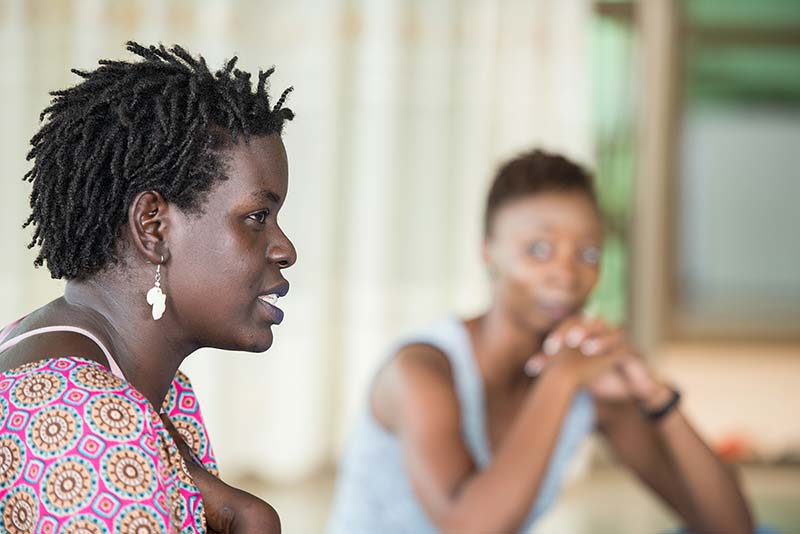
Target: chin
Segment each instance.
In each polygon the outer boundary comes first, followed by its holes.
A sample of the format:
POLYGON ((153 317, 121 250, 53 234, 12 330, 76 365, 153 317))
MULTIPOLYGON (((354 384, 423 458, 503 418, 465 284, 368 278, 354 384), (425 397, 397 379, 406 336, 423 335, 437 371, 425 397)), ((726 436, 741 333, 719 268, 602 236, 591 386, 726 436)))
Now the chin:
POLYGON ((246 350, 250 352, 259 353, 267 351, 273 344, 273 339, 271 335, 268 340, 255 344, 246 350))
POLYGON ((267 328, 263 328, 249 335, 243 343, 239 343, 237 350, 256 353, 265 352, 272 346, 274 338, 270 328, 268 326, 267 328))
POLYGON ((526 322, 531 330, 541 335, 546 334, 554 329, 563 319, 554 318, 544 315, 536 314, 527 318, 526 322))

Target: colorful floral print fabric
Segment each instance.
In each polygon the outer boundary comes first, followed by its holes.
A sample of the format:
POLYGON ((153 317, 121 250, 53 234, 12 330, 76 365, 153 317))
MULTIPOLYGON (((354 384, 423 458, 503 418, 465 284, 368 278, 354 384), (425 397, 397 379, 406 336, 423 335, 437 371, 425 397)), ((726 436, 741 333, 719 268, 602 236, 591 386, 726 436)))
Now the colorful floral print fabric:
MULTIPOLYGON (((11 534, 110 533, 117 534, 206 533, 205 516, 201 497, 174 442, 159 416, 142 394, 95 361, 69 356, 48 359, 18 367, 0 374, 0 531, 11 534)), ((197 401, 188 378, 178 371, 162 408, 185 441, 208 470, 216 475, 217 468, 197 401)))

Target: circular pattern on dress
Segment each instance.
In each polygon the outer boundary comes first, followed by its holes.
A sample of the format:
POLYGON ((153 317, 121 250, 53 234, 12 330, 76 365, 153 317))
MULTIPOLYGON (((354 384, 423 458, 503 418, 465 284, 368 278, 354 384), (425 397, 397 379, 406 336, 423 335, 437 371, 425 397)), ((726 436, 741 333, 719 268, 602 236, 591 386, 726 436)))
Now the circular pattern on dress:
POLYGON ((0 396, 0 428, 4 428, 9 413, 9 409, 8 404, 4 396, 0 396))
POLYGON ((107 370, 96 364, 80 365, 70 373, 70 378, 79 385, 87 389, 97 391, 108 391, 120 389, 124 386, 124 382, 107 370))
POLYGON ((61 394, 66 386, 66 381, 63 377, 56 373, 47 371, 41 371, 29 375, 19 380, 13 390, 11 396, 12 401, 16 404, 22 407, 35 407, 44 405, 56 398, 61 394))
POLYGON ((155 463, 142 451, 127 445, 122 445, 117 447, 110 449, 104 458, 101 474, 110 491, 124 498, 141 499, 152 495, 156 489, 156 470, 155 463))
POLYGON ((182 526, 186 521, 188 512, 187 508, 186 499, 179 491, 173 491, 169 499, 170 517, 173 525, 182 526))
POLYGON ((86 506, 97 491, 97 474, 91 464, 79 456, 71 456, 57 461, 48 468, 44 477, 44 491, 42 497, 46 508, 54 514, 67 514, 74 513, 86 506))
POLYGON ((162 404, 161 409, 164 413, 169 414, 174 409, 177 397, 175 382, 173 381, 170 386, 162 404))
POLYGON ((89 401, 86 406, 87 420, 90 427, 101 436, 121 441, 133 439, 141 433, 143 428, 143 418, 137 405, 132 401, 117 394, 102 394, 96 396, 89 401))
POLYGON ((74 409, 64 406, 53 406, 42 410, 34 415, 27 429, 27 442, 36 454, 45 458, 50 458, 64 453, 73 447, 83 432, 83 425, 81 417, 74 409))
POLYGON ((198 499, 197 506, 194 513, 196 518, 199 518, 201 527, 202 528, 201 532, 207 531, 207 521, 206 512, 204 506, 203 499, 198 499))
POLYGON ((39 361, 26 363, 5 371, 3 374, 7 376, 18 376, 32 372, 44 368, 48 364, 49 360, 41 360, 39 361))
POLYGON ((167 527, 159 517, 152 511, 141 505, 131 505, 125 509, 120 513, 115 521, 115 534, 160 534, 167 531, 167 527))
POLYGON ((72 534, 105 534, 107 531, 104 524, 97 518, 93 516, 82 514, 82 515, 74 517, 64 524, 60 532, 72 534))
POLYGON ((0 436, 0 490, 13 485, 21 473, 25 464, 26 448, 23 442, 18 436, 11 434, 4 434, 0 436))
POLYGON ((34 493, 28 486, 18 486, 10 491, 0 506, 2 510, 2 531, 11 534, 32 534, 38 519, 38 504, 34 493))
POLYGON ((189 417, 182 415, 176 415, 170 419, 178 432, 192 451, 201 459, 206 455, 206 443, 200 426, 197 421, 189 417))
POLYGON ((178 453, 178 457, 176 461, 177 465, 177 479, 180 486, 191 491, 197 491, 197 489, 193 479, 190 473, 186 462, 180 453, 178 453))
POLYGON ((185 390, 192 390, 191 383, 187 375, 178 369, 175 375, 175 379, 180 386, 185 390))

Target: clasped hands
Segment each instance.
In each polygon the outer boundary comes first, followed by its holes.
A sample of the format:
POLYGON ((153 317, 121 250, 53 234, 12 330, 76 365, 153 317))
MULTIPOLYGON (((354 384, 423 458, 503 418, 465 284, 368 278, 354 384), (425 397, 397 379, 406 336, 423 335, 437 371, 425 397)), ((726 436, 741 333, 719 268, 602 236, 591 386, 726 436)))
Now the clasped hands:
POLYGON ((542 351, 532 356, 525 365, 525 372, 533 377, 543 372, 548 366, 569 354, 573 358, 578 351, 585 358, 602 358, 610 363, 607 365, 597 365, 583 383, 596 399, 611 401, 633 400, 646 404, 656 403, 670 390, 657 379, 641 357, 638 351, 627 339, 623 329, 611 325, 599 318, 582 314, 564 319, 546 337, 542 347, 542 351))

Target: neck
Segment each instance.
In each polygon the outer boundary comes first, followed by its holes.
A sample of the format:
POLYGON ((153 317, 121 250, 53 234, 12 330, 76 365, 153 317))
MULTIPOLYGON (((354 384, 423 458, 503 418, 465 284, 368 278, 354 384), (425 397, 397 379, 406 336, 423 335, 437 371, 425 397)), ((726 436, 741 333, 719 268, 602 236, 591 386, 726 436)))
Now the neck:
POLYGON ((517 321, 502 309, 495 305, 485 314, 467 322, 471 335, 477 361, 485 382, 487 389, 502 389, 529 384, 530 379, 524 372, 524 367, 529 358, 540 351, 544 338, 544 333, 534 331, 517 321))
POLYGON ((138 301, 145 302, 146 282, 141 285, 128 281, 116 284, 105 275, 102 280, 69 281, 66 286, 63 300, 70 310, 94 332, 105 343, 128 381, 148 399, 155 409, 159 411, 178 368, 184 358, 199 347, 173 334, 179 330, 167 311, 162 319, 155 321, 151 318, 148 307, 134 305, 138 301), (135 286, 139 291, 130 289, 135 286))

